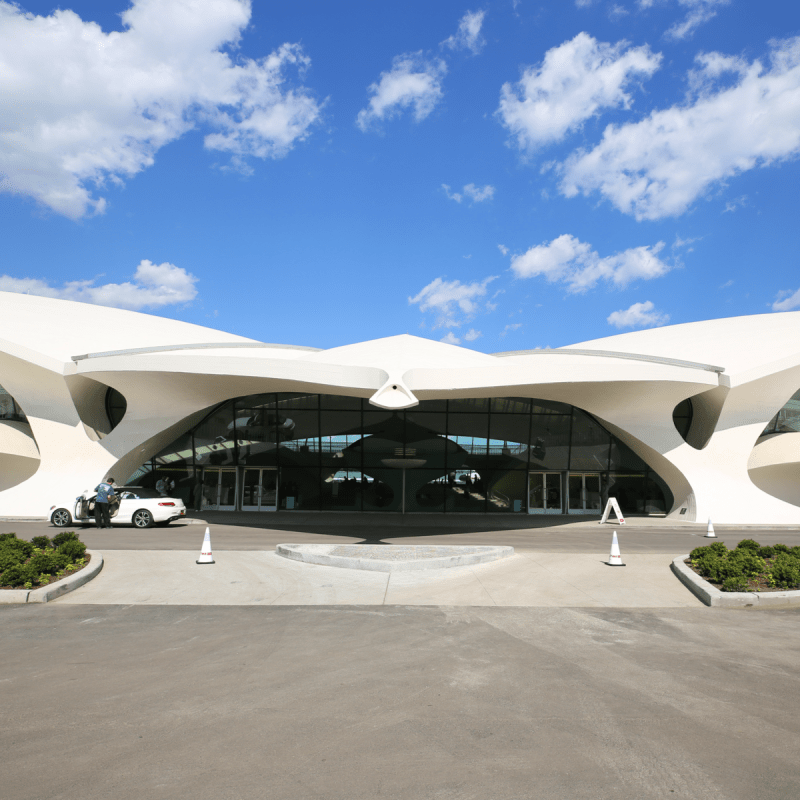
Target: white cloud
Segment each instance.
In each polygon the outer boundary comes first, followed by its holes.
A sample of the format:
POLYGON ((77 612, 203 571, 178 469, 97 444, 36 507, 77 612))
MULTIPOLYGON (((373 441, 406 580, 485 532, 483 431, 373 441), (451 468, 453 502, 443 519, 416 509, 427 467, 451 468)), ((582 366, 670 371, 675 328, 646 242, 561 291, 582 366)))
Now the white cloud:
POLYGON ((543 276, 550 282, 564 282, 571 292, 583 292, 593 287, 599 280, 605 280, 620 289, 638 279, 647 280, 662 276, 673 268, 658 257, 658 253, 664 248, 664 242, 659 242, 651 247, 645 246, 630 249, 602 258, 589 245, 568 234, 564 234, 551 241, 532 247, 524 254, 512 256, 511 269, 518 278, 543 276))
POLYGON ((613 20, 617 20, 629 14, 629 11, 624 7, 618 4, 614 4, 609 8, 608 13, 609 18, 613 20))
POLYGON ((436 279, 426 286, 414 297, 408 299, 410 304, 418 304, 421 312, 434 311, 438 317, 435 327, 458 327, 463 323, 457 317, 459 313, 469 316, 474 315, 478 309, 476 299, 486 294, 486 288, 491 281, 495 280, 497 276, 492 276, 482 280, 463 285, 459 280, 445 281, 441 278, 436 279))
POLYGON ((610 314, 607 319, 608 323, 618 328, 629 327, 643 328, 660 326, 666 324, 669 320, 669 315, 655 310, 654 305, 650 300, 643 303, 634 303, 628 309, 616 311, 610 314))
POLYGON ((6 275, 0 275, 0 291, 22 293, 134 310, 184 304, 189 302, 197 296, 196 277, 185 270, 167 262, 154 264, 148 260, 142 260, 138 266, 132 280, 118 284, 112 283, 96 285, 94 280, 70 281, 60 288, 51 286, 45 281, 33 278, 16 278, 6 275))
POLYGON ((650 77, 660 67, 661 55, 652 53, 646 45, 628 49, 628 42, 622 41, 614 45, 599 42, 583 31, 574 38, 548 51, 540 65, 526 68, 516 86, 506 82, 502 87, 500 105, 496 114, 516 138, 519 149, 528 150, 563 139, 567 133, 579 129, 584 122, 605 108, 629 107, 633 99, 626 90, 633 81, 650 77))
POLYGON ((473 54, 477 55, 485 44, 485 40, 480 34, 486 10, 467 12, 461 19, 456 33, 443 42, 442 45, 454 50, 463 49, 469 49, 473 54))
POLYGON ((456 345, 460 345, 461 341, 458 337, 454 335, 452 331, 449 331, 445 336, 440 339, 440 341, 449 344, 456 345))
POLYGON ((478 331, 474 329, 470 329, 464 336, 465 341, 474 341, 482 335, 481 331, 478 331))
POLYGON ((492 199, 496 188, 488 184, 482 188, 478 187, 471 183, 464 186, 462 192, 452 192, 450 186, 446 184, 441 185, 448 198, 460 204, 465 197, 470 199, 473 203, 477 203, 492 199))
POLYGON ((502 255, 505 256, 509 251, 508 247, 502 244, 498 244, 497 246, 502 255))
POLYGON ((794 309, 800 308, 800 288, 792 294, 791 290, 786 290, 779 292, 774 303, 772 305, 772 310, 777 312, 786 311, 790 311, 794 309))
POLYGON ((692 95, 688 104, 654 112, 639 122, 606 128, 601 142, 592 151, 578 151, 563 164, 561 190, 566 197, 598 191, 624 213, 651 220, 681 214, 710 187, 744 171, 800 154, 800 37, 771 43, 771 68, 715 53, 697 56, 698 69, 690 75, 692 95), (718 87, 714 82, 733 76, 736 82, 718 87))
POLYGON ((123 30, 106 33, 95 23, 84 21, 74 11, 58 10, 46 18, 26 13, 16 5, 0 1, 0 190, 34 198, 58 213, 75 219, 105 210, 105 199, 92 193, 108 179, 116 183, 152 165, 159 149, 196 126, 212 131, 205 137, 205 147, 230 153, 240 162, 244 156, 281 157, 308 134, 310 126, 319 118, 321 106, 302 86, 290 87, 286 74, 290 68, 302 71, 309 63, 299 45, 285 44, 264 59, 231 58, 226 48, 235 45, 250 19, 250 0, 137 0, 121 15, 123 30))
POLYGON ((688 13, 684 19, 670 27, 665 33, 665 37, 674 40, 680 40, 690 37, 700 25, 712 19, 716 14, 716 7, 730 4, 730 0, 677 0, 681 6, 688 8, 688 13))
POLYGON ((381 73, 380 80, 376 83, 371 84, 368 90, 372 95, 367 108, 361 110, 357 116, 356 123, 362 131, 367 131, 374 123, 395 117, 404 109, 413 107, 415 120, 418 122, 428 116, 442 96, 441 81, 447 70, 443 60, 428 61, 419 52, 395 57, 390 71, 381 73))
POLYGON ((500 334, 501 338, 505 336, 510 332, 516 331, 522 327, 522 323, 514 323, 506 325, 502 332, 500 334))
POLYGON ((593 0, 575 0, 575 5, 579 8, 583 8, 588 7, 592 5, 593 0))

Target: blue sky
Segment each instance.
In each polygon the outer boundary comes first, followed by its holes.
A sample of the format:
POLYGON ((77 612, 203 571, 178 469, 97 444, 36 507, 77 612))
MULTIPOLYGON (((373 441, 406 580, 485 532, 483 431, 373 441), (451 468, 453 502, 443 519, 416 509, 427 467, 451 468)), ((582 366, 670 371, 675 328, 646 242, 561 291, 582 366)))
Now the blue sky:
POLYGON ((60 11, 50 2, 29 0, 16 5, 0 1, 0 288, 131 308, 213 327, 269 342, 329 347, 405 332, 489 352, 558 346, 656 325, 800 309, 800 197, 800 5, 794 0, 507 0, 479 3, 184 0, 66 2, 60 11))

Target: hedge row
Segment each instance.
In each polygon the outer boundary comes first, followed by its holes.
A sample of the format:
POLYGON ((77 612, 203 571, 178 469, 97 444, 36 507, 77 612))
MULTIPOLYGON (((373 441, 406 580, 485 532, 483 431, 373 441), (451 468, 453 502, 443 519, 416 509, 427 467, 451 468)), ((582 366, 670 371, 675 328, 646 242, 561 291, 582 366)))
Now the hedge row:
POLYGON ((60 577, 66 573, 84 565, 86 546, 74 532, 61 532, 51 539, 46 536, 35 536, 30 542, 18 539, 15 533, 0 534, 0 586, 24 587, 29 589, 36 585, 48 584, 54 577, 60 577))
POLYGON ((719 585, 722 591, 754 591, 763 586, 788 590, 800 589, 800 547, 792 547, 782 544, 763 546, 750 538, 740 541, 734 550, 729 550, 722 541, 699 547, 690 552, 690 562, 700 575, 719 585))

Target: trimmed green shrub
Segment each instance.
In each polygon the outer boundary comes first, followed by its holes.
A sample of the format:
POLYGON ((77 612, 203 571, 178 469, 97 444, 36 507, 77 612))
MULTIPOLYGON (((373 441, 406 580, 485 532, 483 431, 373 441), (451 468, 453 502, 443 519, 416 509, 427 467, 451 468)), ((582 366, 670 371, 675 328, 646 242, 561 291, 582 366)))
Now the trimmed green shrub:
POLYGON ((86 545, 82 542, 76 539, 66 541, 58 547, 58 552, 68 556, 73 561, 83 557, 86 550, 86 545))
POLYGON ((16 539, 16 534, 12 532, 10 533, 6 533, 0 534, 0 543, 7 541, 16 539))
POLYGON ((50 549, 52 545, 50 538, 47 536, 44 535, 40 536, 32 537, 31 542, 36 548, 44 550, 50 549))
POLYGON ((27 574, 23 565, 16 565, 11 567, 3 572, 3 583, 12 586, 20 586, 27 581, 27 574))
POLYGON ((55 548, 59 547, 63 544, 68 541, 74 540, 78 540, 78 537, 76 533, 72 531, 68 532, 64 531, 66 532, 61 532, 55 535, 52 540, 52 543, 55 548))
POLYGON ((57 552, 52 554, 51 558, 56 569, 55 572, 65 569, 71 565, 73 561, 69 556, 63 553, 57 552))
POLYGON ((691 560, 701 559, 714 554, 718 556, 724 556, 729 552, 723 542, 716 542, 709 545, 698 547, 691 551, 690 556, 691 560))
POLYGON ((791 589, 800 588, 800 560, 794 558, 790 555, 783 553, 779 553, 776 557, 772 565, 771 574, 776 586, 786 589, 791 589))
POLYGON ((800 558, 800 546, 795 546, 790 549, 789 554, 795 557, 796 558, 800 558))
POLYGON ((28 563, 28 565, 37 575, 41 573, 46 574, 52 574, 57 571, 58 568, 51 553, 40 553, 33 556, 28 563))
POLYGON ((761 545, 754 540, 750 539, 744 539, 740 541, 736 547, 736 549, 740 549, 751 550, 756 552, 760 549, 761 545))
POLYGON ((746 578, 742 577, 727 577, 722 584, 722 590, 728 592, 743 592, 748 591, 748 584, 746 578))
POLYGON ((758 556, 765 559, 768 558, 772 558, 776 552, 774 547, 768 546, 763 546, 759 548, 757 554, 758 556))
POLYGON ((0 553, 0 573, 1 573, 13 566, 24 564, 25 559, 19 551, 13 550, 2 550, 0 553))
POLYGON ((784 552, 782 553, 789 553, 790 549, 787 545, 778 543, 780 544, 774 544, 773 548, 776 553, 784 552))
POLYGON ((17 555, 17 557, 24 561, 31 556, 34 550, 34 546, 29 542, 23 540, 13 539, 0 543, 0 553, 12 553, 17 555))
POLYGON ((710 553, 704 558, 693 562, 702 576, 707 578, 713 582, 718 583, 724 579, 725 573, 726 560, 715 553, 710 553))
POLYGON ((764 560, 759 557, 750 549, 738 549, 730 552, 726 561, 726 577, 733 577, 740 576, 754 577, 764 571, 766 567, 764 560))

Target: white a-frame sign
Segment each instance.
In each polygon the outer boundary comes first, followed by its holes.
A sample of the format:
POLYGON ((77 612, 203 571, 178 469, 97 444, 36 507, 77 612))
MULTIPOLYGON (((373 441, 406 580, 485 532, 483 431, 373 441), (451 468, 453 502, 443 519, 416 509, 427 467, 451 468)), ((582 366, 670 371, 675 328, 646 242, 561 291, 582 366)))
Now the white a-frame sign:
POLYGON ((611 510, 615 513, 620 525, 626 524, 619 505, 617 499, 613 497, 608 499, 606 506, 599 524, 604 524, 608 520, 611 510))

